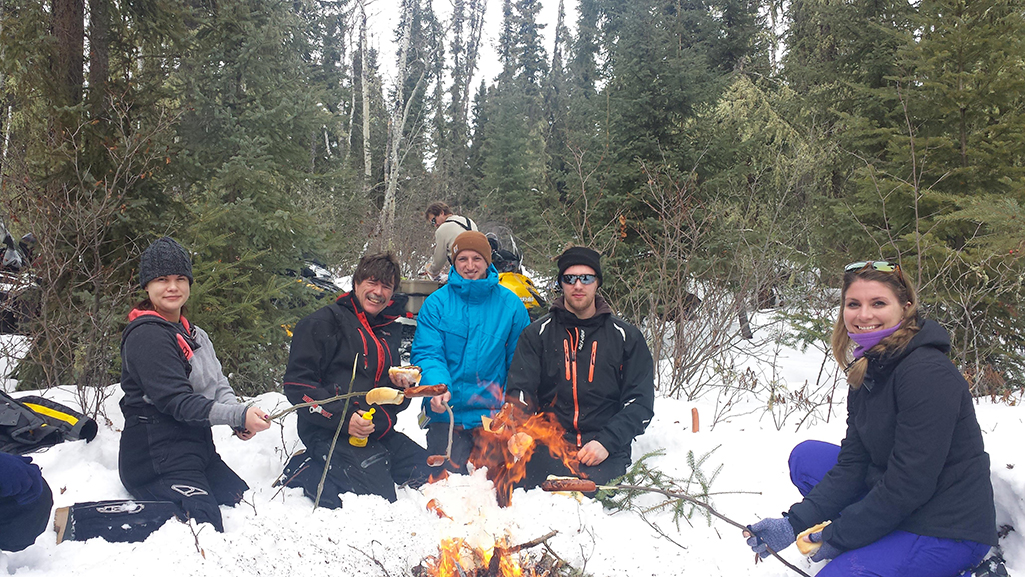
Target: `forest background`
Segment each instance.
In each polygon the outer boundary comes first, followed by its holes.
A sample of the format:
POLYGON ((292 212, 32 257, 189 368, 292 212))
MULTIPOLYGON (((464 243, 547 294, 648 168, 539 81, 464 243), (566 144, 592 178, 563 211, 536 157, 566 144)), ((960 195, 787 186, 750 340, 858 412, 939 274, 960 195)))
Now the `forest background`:
POLYGON ((137 291, 137 256, 154 238, 169 233, 193 251, 196 284, 187 315, 210 332, 237 393, 251 395, 278 388, 287 355, 288 326, 325 301, 296 277, 305 262, 315 261, 346 275, 364 250, 393 249, 412 277, 428 257, 434 234, 422 216, 428 201, 444 200, 480 223, 498 223, 516 232, 527 266, 545 276, 566 243, 587 244, 605 254, 605 293, 619 314, 644 328, 656 359, 670 361, 658 377, 660 395, 697 398, 711 382, 746 385, 727 353, 739 340, 760 338, 749 312, 773 307, 799 330, 797 339, 826 353, 843 265, 859 259, 894 259, 918 282, 925 311, 952 331, 955 361, 979 395, 1007 395, 1025 386, 1025 318, 1021 313, 1025 239, 1025 6, 1021 0, 579 0, 572 14, 563 10, 542 44, 539 0, 502 0, 498 75, 478 83, 485 0, 452 0, 441 19, 429 0, 400 0, 388 83, 367 32, 373 4, 359 0, 0 0, 0 200, 9 230, 38 237, 32 269, 33 313, 23 320, 32 345, 14 375, 27 390, 76 384, 86 411, 102 407, 101 393, 119 380, 119 334, 137 291))

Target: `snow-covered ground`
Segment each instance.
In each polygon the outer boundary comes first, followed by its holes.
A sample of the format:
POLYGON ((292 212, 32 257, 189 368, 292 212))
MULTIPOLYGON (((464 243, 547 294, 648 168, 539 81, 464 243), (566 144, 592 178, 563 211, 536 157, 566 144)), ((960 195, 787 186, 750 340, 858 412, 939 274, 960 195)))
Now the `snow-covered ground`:
MULTIPOLYGON (((797 575, 772 558, 756 564, 738 529, 718 520, 710 523, 699 514, 674 525, 671 510, 655 508, 647 513, 606 511, 595 501, 539 491, 515 491, 510 508, 497 508, 490 484, 480 471, 470 476, 456 476, 417 490, 401 489, 395 504, 376 497, 345 495, 342 510, 313 510, 312 502, 296 490, 279 491, 271 486, 287 456, 298 446, 293 414, 247 443, 234 438, 226 427, 215 428, 215 439, 222 456, 253 488, 237 508, 223 508, 225 533, 202 526, 197 538, 187 525, 172 520, 142 543, 113 544, 98 540, 56 544, 54 532, 46 532, 29 548, 19 553, 0 553, 0 571, 24 577, 208 576, 260 576, 305 575, 397 577, 407 575, 427 556, 436 555, 441 540, 458 536, 485 545, 500 537, 515 545, 558 531, 547 543, 561 559, 595 577, 627 575, 631 577, 694 575, 779 577, 797 575), (450 518, 441 518, 426 506, 433 499, 450 518)), ((654 421, 634 445, 634 458, 653 451, 665 452, 648 462, 663 472, 682 479, 689 478, 688 453, 700 458, 711 452, 699 469, 709 476, 722 466, 711 486, 712 505, 724 515, 745 525, 765 516, 776 516, 800 497, 787 476, 786 458, 794 444, 810 438, 839 442, 844 432, 843 388, 828 420, 823 406, 797 430, 802 414, 771 413, 754 394, 735 401, 712 428, 713 415, 723 410, 712 392, 695 402, 657 398, 654 421), (700 431, 692 431, 691 411, 696 408, 701 418, 700 431)), ((123 424, 116 390, 108 401, 95 441, 66 443, 33 456, 53 489, 56 507, 87 501, 130 498, 117 477, 118 434, 123 424)), ((1025 458, 1020 445, 1025 436, 1025 408, 980 400, 976 407, 991 460, 999 523, 1016 527, 1002 542, 1011 575, 1025 572, 1025 458)), ((783 349, 773 358, 782 371, 755 366, 756 374, 772 374, 789 383, 814 382, 822 360, 821 353, 783 349)), ((405 412, 399 427, 423 444, 425 435, 416 428, 413 408, 405 412)), ((820 570, 791 547, 783 555, 811 575, 820 570)), ((255 400, 264 409, 287 406, 283 395, 268 392, 255 400)), ((71 391, 51 390, 44 395, 74 406, 71 391)), ((653 508, 663 500, 653 494, 648 501, 653 508)))

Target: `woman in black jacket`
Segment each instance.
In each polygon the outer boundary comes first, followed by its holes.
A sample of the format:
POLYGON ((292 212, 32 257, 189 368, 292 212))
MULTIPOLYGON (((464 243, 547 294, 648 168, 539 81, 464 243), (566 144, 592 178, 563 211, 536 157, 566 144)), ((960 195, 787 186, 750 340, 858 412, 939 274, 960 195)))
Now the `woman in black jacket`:
POLYGON ((777 551, 800 539, 799 547, 813 549, 812 561, 833 560, 817 575, 824 577, 863 575, 955 576, 979 563, 997 539, 989 462, 967 382, 946 355, 951 346, 946 331, 933 321, 920 318, 916 291, 899 266, 878 260, 852 263, 845 268, 839 315, 832 336, 833 355, 845 369, 849 382, 847 432, 839 448, 813 440, 796 446, 790 458, 791 477, 805 497, 780 518, 765 519, 748 527, 748 544, 764 558, 768 547, 777 551))
POLYGON ((140 284, 148 296, 128 314, 130 322, 122 333, 122 388, 125 394, 120 403, 125 419, 119 450, 119 471, 123 484, 136 499, 176 502, 187 517, 212 524, 217 531, 223 531, 219 505, 237 505, 248 486, 218 455, 211 435, 211 425, 230 425, 240 439, 247 440, 257 432, 269 429, 268 415, 257 407, 240 404, 228 384, 207 333, 189 323, 183 314, 193 281, 191 261, 184 249, 170 237, 163 237, 154 242, 142 255, 140 262, 140 284))

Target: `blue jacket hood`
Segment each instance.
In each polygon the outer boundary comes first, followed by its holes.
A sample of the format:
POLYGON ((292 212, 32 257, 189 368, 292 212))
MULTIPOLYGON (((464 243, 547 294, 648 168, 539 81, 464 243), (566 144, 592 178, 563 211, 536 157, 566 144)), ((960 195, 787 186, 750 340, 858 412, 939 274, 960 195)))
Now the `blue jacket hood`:
MULTIPOLYGON (((513 292, 500 285, 497 270, 489 265, 486 278, 468 281, 457 274, 453 266, 450 271, 449 282, 426 298, 417 318, 417 328, 412 347, 411 362, 423 369, 422 385, 446 384, 452 394, 451 404, 457 424, 469 428, 480 427, 481 416, 493 414, 502 405, 507 374, 520 332, 529 324, 529 317, 523 304, 513 292)), ((448 422, 447 414, 435 414, 428 408, 426 412, 432 421, 448 422)))
POLYGON ((454 266, 451 266, 447 284, 456 294, 470 302, 480 302, 489 297, 494 286, 498 285, 500 280, 497 270, 492 263, 487 267, 487 273, 484 279, 472 280, 468 280, 459 275, 454 266))

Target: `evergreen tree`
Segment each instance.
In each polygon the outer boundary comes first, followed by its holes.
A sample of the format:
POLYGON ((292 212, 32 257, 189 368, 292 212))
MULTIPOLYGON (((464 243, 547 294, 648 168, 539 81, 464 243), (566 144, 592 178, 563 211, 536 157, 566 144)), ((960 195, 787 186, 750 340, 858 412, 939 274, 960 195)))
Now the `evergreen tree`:
POLYGON ((1019 7, 1000 1, 964 2, 957 0, 934 0, 920 4, 915 18, 916 34, 909 36, 896 61, 900 74, 892 78, 888 90, 895 121, 870 133, 886 145, 883 153, 856 175, 858 189, 852 212, 873 233, 866 249, 880 248, 884 255, 898 255, 924 286, 923 299, 954 334, 957 361, 985 387, 984 376, 998 374, 1020 375, 1025 367, 1025 341, 1013 302, 1020 291, 1023 265, 1017 254, 1021 229, 1012 216, 1021 212, 1025 180, 1022 150, 1025 145, 1024 100, 1025 78, 1025 24, 1019 7), (999 214, 989 207, 1001 207, 999 214))
POLYGON ((291 5, 265 0, 252 0, 215 5, 197 30, 196 44, 182 69, 183 96, 190 105, 180 124, 179 181, 192 211, 188 230, 180 235, 193 251, 198 286, 191 300, 193 320, 211 332, 226 372, 234 374, 235 390, 252 394, 275 386, 286 358, 288 337, 283 327, 305 314, 303 287, 288 277, 302 267, 304 254, 314 248, 308 218, 297 211, 296 196, 313 163, 308 146, 309 136, 320 128, 318 92, 307 87, 314 67, 307 57, 311 52, 300 16, 291 5))
POLYGON ((540 6, 538 0, 506 0, 502 34, 499 47, 503 68, 495 88, 489 95, 488 120, 490 124, 487 140, 483 143, 483 182, 489 210, 520 235, 532 235, 546 204, 544 191, 545 151, 544 137, 547 132, 544 119, 541 83, 547 72, 545 51, 541 45, 540 31, 544 26, 536 21, 540 6))

